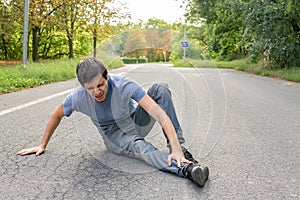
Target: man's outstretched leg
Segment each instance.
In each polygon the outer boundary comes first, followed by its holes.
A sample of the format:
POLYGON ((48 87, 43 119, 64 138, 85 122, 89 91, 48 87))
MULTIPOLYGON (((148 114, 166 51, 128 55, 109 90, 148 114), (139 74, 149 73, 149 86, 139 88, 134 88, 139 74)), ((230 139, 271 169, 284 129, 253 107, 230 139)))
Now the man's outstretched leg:
POLYGON ((134 134, 126 134, 120 129, 116 129, 111 132, 111 134, 107 134, 104 138, 104 142, 107 148, 112 152, 130 157, 139 159, 144 161, 150 165, 162 171, 171 173, 176 175, 180 177, 186 178, 192 181, 198 185, 198 186, 203 187, 209 175, 209 171, 207 167, 202 166, 193 164, 181 163, 181 168, 178 167, 177 163, 173 159, 170 166, 167 164, 168 154, 159 150, 150 143, 146 141, 138 135, 134 134))

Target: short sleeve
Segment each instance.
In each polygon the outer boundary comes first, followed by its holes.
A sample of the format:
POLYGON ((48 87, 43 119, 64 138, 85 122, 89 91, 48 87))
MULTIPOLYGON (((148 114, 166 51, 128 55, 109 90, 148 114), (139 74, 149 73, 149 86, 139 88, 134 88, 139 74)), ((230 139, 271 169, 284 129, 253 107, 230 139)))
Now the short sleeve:
POLYGON ((131 97, 133 99, 137 102, 138 102, 143 98, 146 93, 144 89, 140 86, 136 87, 136 88, 131 97))
POLYGON ((63 103, 63 107, 64 115, 65 116, 69 117, 72 113, 73 112, 73 108, 72 101, 73 101, 72 94, 69 94, 65 99, 63 103))
POLYGON ((125 99, 132 99, 137 102, 138 102, 143 98, 146 93, 144 89, 135 81, 126 77, 118 76, 118 88, 122 97, 125 99))

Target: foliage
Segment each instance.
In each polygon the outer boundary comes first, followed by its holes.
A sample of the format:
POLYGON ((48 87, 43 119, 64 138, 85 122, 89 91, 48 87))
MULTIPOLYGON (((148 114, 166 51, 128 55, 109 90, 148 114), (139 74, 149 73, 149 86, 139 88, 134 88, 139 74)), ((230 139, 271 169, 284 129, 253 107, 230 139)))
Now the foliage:
POLYGON ((130 31, 125 44, 125 55, 126 55, 138 58, 141 56, 145 56, 146 52, 145 50, 147 47, 147 42, 144 36, 144 34, 142 30, 136 29, 138 30, 134 30, 130 31))
POLYGON ((300 28, 299 30, 300 22, 299 14, 295 13, 294 9, 300 11, 300 5, 299 1, 293 0, 286 1, 280 0, 278 1, 260 1, 257 3, 253 1, 250 1, 244 5, 245 9, 252 11, 246 14, 247 34, 251 33, 253 45, 251 51, 255 55, 262 53, 265 61, 265 65, 273 67, 278 67, 280 68, 285 67, 300 66, 300 28))
POLYGON ((1 1, 0 4, 0 59, 14 59, 21 58, 22 54, 21 55, 22 49, 22 38, 23 36, 20 30, 20 23, 22 18, 18 13, 18 9, 13 8, 13 4, 12 1, 1 1))
POLYGON ((199 22, 202 26, 199 32, 194 32, 193 37, 206 44, 206 51, 210 57, 222 60, 229 60, 241 58, 248 56, 252 57, 255 62, 263 58, 265 60, 264 65, 272 68, 293 67, 291 66, 299 67, 300 59, 300 17, 299 13, 300 7, 300 2, 296 0, 279 0, 275 1, 271 0, 247 0, 243 1, 237 0, 189 0, 187 16, 188 20, 192 23, 199 22))
MULTIPOLYGON (((161 20, 155 19, 151 19, 143 25, 139 24, 130 28, 133 30, 127 30, 120 34, 114 36, 109 39, 110 44, 114 46, 114 52, 120 56, 132 57, 135 58, 146 57, 148 62, 155 62, 164 61, 166 55, 166 61, 169 61, 171 55, 174 51, 178 51, 179 55, 181 50, 179 44, 180 39, 183 36, 176 30, 174 30, 172 25, 165 22, 161 20), (141 27, 145 27, 142 29, 141 27)), ((180 27, 183 27, 182 23, 180 27)))
MULTIPOLYGON (((57 0, 48 1, 34 0, 29 3, 29 47, 28 52, 34 62, 40 59, 54 59, 68 56, 70 58, 77 56, 89 54, 93 49, 93 39, 96 31, 97 35, 96 40, 101 41, 113 34, 119 31, 120 27, 117 22, 122 17, 129 15, 121 11, 123 4, 113 3, 118 0, 73 0, 69 1, 57 0), (94 16, 98 16, 96 21, 91 21, 94 16), (98 7, 100 9, 90 9, 98 7), (114 21, 114 25, 109 24, 114 21), (90 22, 95 22, 92 26, 90 22)), ((1 1, 0 6, 0 59, 4 60, 20 59, 22 55, 23 33, 24 0, 12 0, 10 1, 1 1)))
MULTIPOLYGON (((104 47, 104 49, 121 57, 125 56, 138 58, 145 56, 149 62, 156 62, 160 61, 169 60, 171 53, 182 56, 183 52, 179 45, 182 40, 183 24, 171 24, 159 19, 150 19, 146 23, 122 25, 116 22, 129 14, 121 12, 122 4, 113 4, 118 0, 85 0, 81 1, 77 0, 66 1, 58 0, 48 1, 42 4, 40 0, 30 1, 29 26, 29 47, 28 52, 33 61, 48 59, 71 58, 78 56, 90 54, 92 52, 94 57, 99 57, 99 47, 104 47), (106 45, 101 44, 106 40, 106 45), (114 7, 108 5, 118 5, 114 7), (125 29, 131 31, 122 31, 125 29)), ((15 60, 21 58, 23 29, 23 21, 22 21, 24 2, 20 0, 14 0, 1 2, 1 9, 0 34, 4 39, 0 40, 1 50, 0 59, 15 60), (7 23, 4 18, 11 16, 12 20, 7 23)), ((191 39, 192 46, 186 53, 191 57, 200 57, 203 48, 197 44, 193 45, 196 40, 191 39)), ((101 48, 100 53, 104 52, 101 48)))

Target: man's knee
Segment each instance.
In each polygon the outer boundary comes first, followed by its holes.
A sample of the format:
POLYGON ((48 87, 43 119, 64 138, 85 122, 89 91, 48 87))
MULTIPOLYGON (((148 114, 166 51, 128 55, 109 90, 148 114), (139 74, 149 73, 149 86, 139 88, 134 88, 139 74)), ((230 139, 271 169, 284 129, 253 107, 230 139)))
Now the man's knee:
POLYGON ((168 84, 164 82, 157 82, 152 85, 148 91, 148 95, 152 97, 152 98, 156 98, 165 95, 171 95, 171 92, 170 92, 168 84))
POLYGON ((167 83, 165 82, 156 82, 158 83, 154 83, 161 87, 163 87, 167 89, 169 89, 169 87, 167 83))

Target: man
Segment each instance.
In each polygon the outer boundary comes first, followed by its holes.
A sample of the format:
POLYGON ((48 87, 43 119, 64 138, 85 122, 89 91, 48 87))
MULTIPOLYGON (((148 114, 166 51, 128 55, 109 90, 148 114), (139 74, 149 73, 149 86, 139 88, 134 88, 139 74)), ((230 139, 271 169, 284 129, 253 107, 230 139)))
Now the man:
POLYGON ((87 58, 78 63, 76 71, 78 80, 81 85, 75 91, 68 95, 64 102, 55 109, 48 122, 41 142, 39 146, 21 150, 17 154, 22 155, 34 154, 40 155, 44 152, 51 137, 61 120, 65 116, 70 116, 72 112, 77 111, 89 116, 103 138, 106 148, 115 153, 139 159, 144 161, 160 170, 168 172, 190 179, 200 187, 204 186, 205 182, 208 178, 209 172, 208 168, 204 166, 196 165, 198 163, 187 149, 180 146, 185 142, 180 125, 177 118, 172 100, 170 91, 165 83, 156 83, 152 85, 146 93, 142 87, 132 80, 118 75, 109 75, 102 62, 94 58, 87 58), (167 144, 170 150, 170 154, 160 151, 144 139, 154 125, 155 121, 159 121, 167 140, 167 144))

